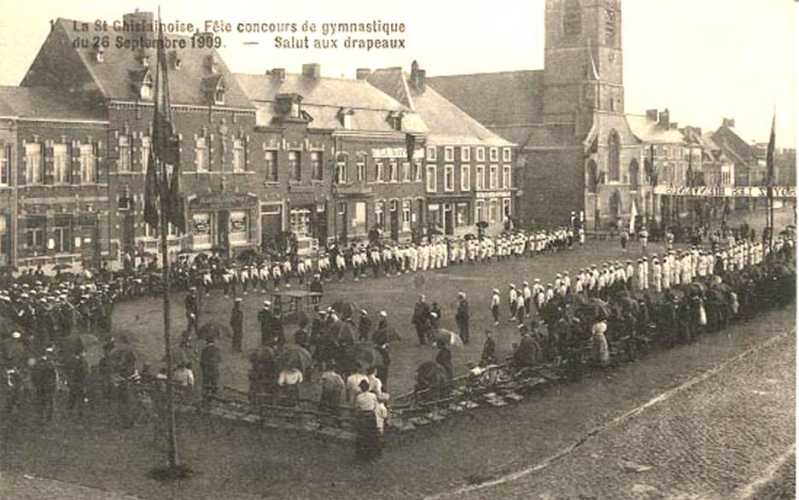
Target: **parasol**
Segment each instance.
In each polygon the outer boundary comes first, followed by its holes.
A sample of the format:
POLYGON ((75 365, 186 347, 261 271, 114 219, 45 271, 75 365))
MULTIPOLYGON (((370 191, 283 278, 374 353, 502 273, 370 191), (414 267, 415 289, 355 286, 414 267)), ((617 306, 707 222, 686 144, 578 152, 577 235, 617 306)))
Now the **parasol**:
POLYGON ((294 368, 305 371, 312 366, 312 356, 307 350, 300 346, 296 345, 285 345, 277 355, 278 364, 283 370, 294 368))
POLYGON ((462 340, 460 336, 451 331, 444 329, 438 329, 434 334, 434 340, 437 342, 443 342, 447 344, 445 345, 452 346, 463 347, 464 345, 462 340))
POLYGON ((224 337, 232 337, 232 332, 228 326, 212 320, 212 321, 207 322, 200 327, 197 332, 197 336, 202 339, 216 339, 224 337))

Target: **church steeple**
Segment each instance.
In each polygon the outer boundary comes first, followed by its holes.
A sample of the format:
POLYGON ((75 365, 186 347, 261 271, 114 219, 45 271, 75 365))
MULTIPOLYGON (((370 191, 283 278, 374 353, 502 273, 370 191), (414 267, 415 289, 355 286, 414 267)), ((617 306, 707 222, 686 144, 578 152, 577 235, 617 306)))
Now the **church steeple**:
POLYGON ((623 57, 621 34, 621 6, 619 0, 547 0, 546 5, 545 85, 544 120, 551 123, 569 123, 574 120, 575 103, 580 103, 579 108, 620 114, 624 112, 623 57))

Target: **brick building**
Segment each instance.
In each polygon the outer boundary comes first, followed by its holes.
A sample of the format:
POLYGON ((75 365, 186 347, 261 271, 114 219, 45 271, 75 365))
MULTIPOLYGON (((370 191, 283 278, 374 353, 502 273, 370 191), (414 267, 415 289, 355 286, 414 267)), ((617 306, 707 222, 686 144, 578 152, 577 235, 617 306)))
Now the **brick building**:
POLYGON ((426 72, 414 61, 409 75, 400 68, 379 69, 369 74, 368 81, 393 97, 420 116, 428 130, 425 140, 424 159, 424 181, 427 225, 437 233, 448 235, 476 233, 477 222, 486 222, 488 232, 499 232, 508 218, 515 217, 518 190, 514 180, 514 145, 490 131, 426 84, 426 72))

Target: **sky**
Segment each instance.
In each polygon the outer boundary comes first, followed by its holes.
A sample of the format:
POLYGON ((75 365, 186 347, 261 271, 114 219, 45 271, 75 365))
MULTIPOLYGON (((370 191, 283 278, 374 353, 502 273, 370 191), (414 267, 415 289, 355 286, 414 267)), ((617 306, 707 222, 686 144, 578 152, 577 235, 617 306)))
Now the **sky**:
MULTIPOLYGON (((161 0, 163 20, 190 22, 201 27, 207 19, 233 23, 234 33, 219 33, 224 46, 219 52, 234 72, 259 73, 274 67, 284 67, 290 72, 299 72, 303 63, 320 62, 323 76, 354 78, 356 68, 401 66, 407 69, 415 58, 430 76, 544 68, 544 0, 302 0, 226 1, 201 3, 194 0, 161 0), (405 49, 365 50, 339 48, 326 50, 274 48, 274 34, 235 34, 236 23, 302 23, 307 20, 315 23, 380 21, 405 24, 405 31, 392 36, 405 38, 405 49)), ((737 131, 746 139, 767 142, 775 106, 778 147, 795 147, 797 130, 797 52, 796 27, 799 9, 793 0, 622 0, 626 112, 643 114, 646 109, 669 108, 672 120, 710 130, 718 127, 723 117, 735 118, 737 131)), ((123 13, 136 9, 157 11, 158 0, 77 1, 73 0, 29 0, 15 3, 15 10, 6 9, 0 19, 0 85, 18 85, 49 31, 49 20, 61 17, 88 21, 121 19, 123 13)))

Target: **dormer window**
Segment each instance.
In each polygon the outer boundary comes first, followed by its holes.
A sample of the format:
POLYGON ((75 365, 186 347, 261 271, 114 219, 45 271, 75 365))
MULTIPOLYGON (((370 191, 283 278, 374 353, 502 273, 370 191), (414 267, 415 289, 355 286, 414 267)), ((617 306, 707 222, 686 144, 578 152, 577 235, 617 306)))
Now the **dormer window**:
POLYGON ((215 55, 209 55, 207 58, 207 65, 209 69, 212 74, 217 74, 218 72, 218 64, 214 56, 215 55))
MULTIPOLYGON (((225 91, 224 85, 220 85, 216 90, 214 96, 214 103, 218 105, 223 105, 224 103, 225 91)), ((219 83, 222 83, 221 79, 219 83)))
POLYGON ((393 112, 393 111, 388 114, 387 120, 390 126, 393 130, 400 131, 402 128, 402 124, 403 112, 393 112))
POLYGON ((352 115, 354 114, 354 110, 350 108, 340 108, 338 113, 338 117, 339 121, 344 129, 352 129, 352 115))
POLYGON ((151 76, 149 72, 144 75, 140 88, 140 98, 144 100, 151 100, 153 96, 153 81, 151 76))
POLYGON ((285 118, 300 119, 303 115, 301 111, 301 105, 302 97, 297 94, 278 94, 276 97, 276 111, 285 118))
POLYGON ((224 80, 220 74, 204 78, 202 83, 203 87, 203 91, 206 95, 209 101, 216 105, 224 105, 224 101, 226 86, 224 80))

